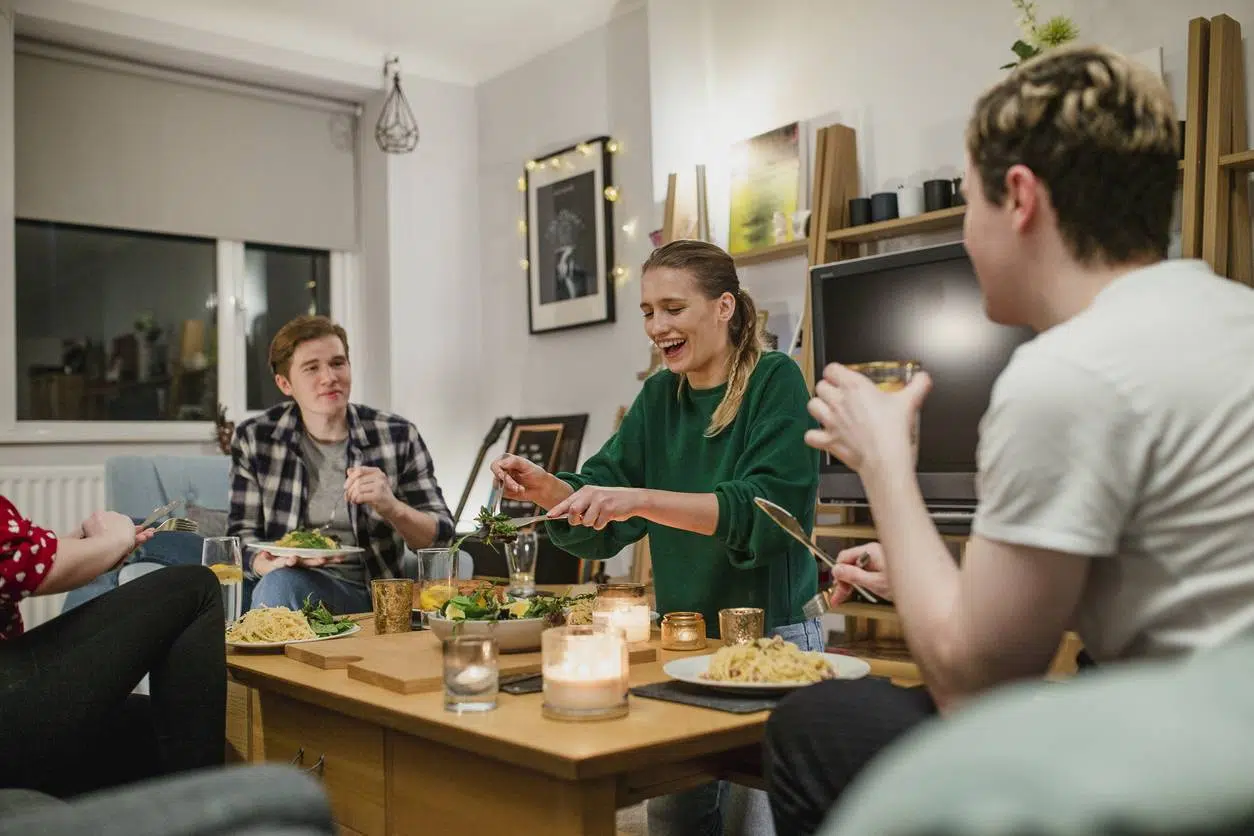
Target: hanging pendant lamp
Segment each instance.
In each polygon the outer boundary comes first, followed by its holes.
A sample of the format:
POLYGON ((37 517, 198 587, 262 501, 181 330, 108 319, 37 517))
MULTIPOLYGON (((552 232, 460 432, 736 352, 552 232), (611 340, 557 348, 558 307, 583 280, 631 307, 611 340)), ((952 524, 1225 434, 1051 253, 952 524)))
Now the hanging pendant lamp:
POLYGON ((400 77, 399 60, 392 58, 385 62, 384 70, 385 78, 391 78, 391 89, 384 103, 375 131, 376 140, 380 149, 387 153, 400 154, 412 152, 419 142, 419 130, 415 116, 402 90, 400 77))

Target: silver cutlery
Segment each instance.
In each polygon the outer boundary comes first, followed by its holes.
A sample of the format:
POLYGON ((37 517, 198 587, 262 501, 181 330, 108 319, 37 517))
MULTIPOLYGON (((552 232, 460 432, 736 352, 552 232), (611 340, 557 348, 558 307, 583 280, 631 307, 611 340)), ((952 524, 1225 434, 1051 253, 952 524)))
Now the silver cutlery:
POLYGON ((140 531, 149 528, 157 520, 165 516, 175 509, 179 505, 183 504, 184 500, 180 498, 174 500, 166 505, 155 509, 138 527, 140 531))
POLYGON ((174 517, 164 521, 155 528, 155 532, 167 532, 171 531, 189 533, 194 533, 199 531, 199 527, 197 523, 189 519, 174 517))
MULTIPOLYGON (((817 546, 807 537, 798 520, 784 508, 762 497, 755 497, 755 504, 773 521, 792 537, 802 544, 816 557, 833 569, 839 565, 837 561, 817 546)), ((824 590, 803 605, 803 612, 809 619, 828 612, 830 607, 824 590)), ((874 604, 879 600, 859 585, 853 585, 854 589, 874 604)), ((858 566, 863 569, 868 555, 863 554, 858 561, 858 566)))

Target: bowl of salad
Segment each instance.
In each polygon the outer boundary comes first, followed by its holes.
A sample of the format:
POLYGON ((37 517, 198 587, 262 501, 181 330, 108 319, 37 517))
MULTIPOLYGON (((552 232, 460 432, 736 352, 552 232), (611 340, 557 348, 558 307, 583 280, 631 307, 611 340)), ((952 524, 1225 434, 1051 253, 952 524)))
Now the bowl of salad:
POLYGON ((539 595, 524 599, 508 595, 503 587, 497 587, 489 582, 451 598, 435 611, 428 613, 427 623, 434 635, 442 640, 455 635, 490 635, 496 638, 499 651, 505 653, 540 650, 542 632, 547 628, 562 625, 565 621, 564 612, 570 601, 564 596, 539 595))

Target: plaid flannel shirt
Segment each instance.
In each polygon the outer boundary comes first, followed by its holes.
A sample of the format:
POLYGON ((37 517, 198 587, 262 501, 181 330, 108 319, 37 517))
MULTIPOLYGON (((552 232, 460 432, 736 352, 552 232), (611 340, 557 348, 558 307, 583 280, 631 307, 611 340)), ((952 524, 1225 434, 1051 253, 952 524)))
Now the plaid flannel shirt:
MULTIPOLYGON (((306 526, 308 496, 306 467, 299 447, 303 425, 295 402, 286 402, 238 425, 232 443, 231 494, 228 534, 247 542, 277 540, 290 531, 306 526)), ((415 426, 406 419, 350 403, 347 415, 349 430, 347 453, 348 466, 378 467, 389 477, 394 497, 414 508, 434 514, 438 520, 436 544, 451 540, 455 526, 434 474, 432 459, 415 426)), ((366 549, 362 555, 369 579, 400 576, 402 559, 406 545, 402 537, 372 508, 365 505, 349 504, 349 517, 359 545, 366 549)))

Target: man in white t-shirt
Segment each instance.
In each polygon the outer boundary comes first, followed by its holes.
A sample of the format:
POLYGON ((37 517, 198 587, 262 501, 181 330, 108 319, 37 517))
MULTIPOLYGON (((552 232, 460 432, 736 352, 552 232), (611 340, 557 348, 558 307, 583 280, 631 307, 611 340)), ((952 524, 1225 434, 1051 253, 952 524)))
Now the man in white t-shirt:
POLYGON ((837 364, 826 368, 810 410, 822 426, 806 439, 860 473, 883 543, 840 555, 838 598, 856 583, 893 600, 927 689, 902 689, 877 680, 820 684, 781 702, 768 727, 765 753, 779 836, 813 832, 846 785, 881 748, 924 718, 1002 684, 1044 674, 1066 629, 1074 627, 1097 662, 1184 655, 1254 633, 1254 308, 1254 291, 1216 276, 1200 261, 1166 261, 1177 172, 1177 123, 1170 96, 1160 81, 1134 63, 1102 48, 1057 49, 1019 68, 980 98, 968 128, 965 237, 991 320, 1032 327, 1039 336, 1019 348, 997 382, 979 432, 979 507, 962 565, 956 565, 928 516, 915 476, 910 430, 932 383, 924 374, 899 393, 881 393, 868 379, 837 364), (871 557, 865 571, 853 564, 864 551, 871 557))

